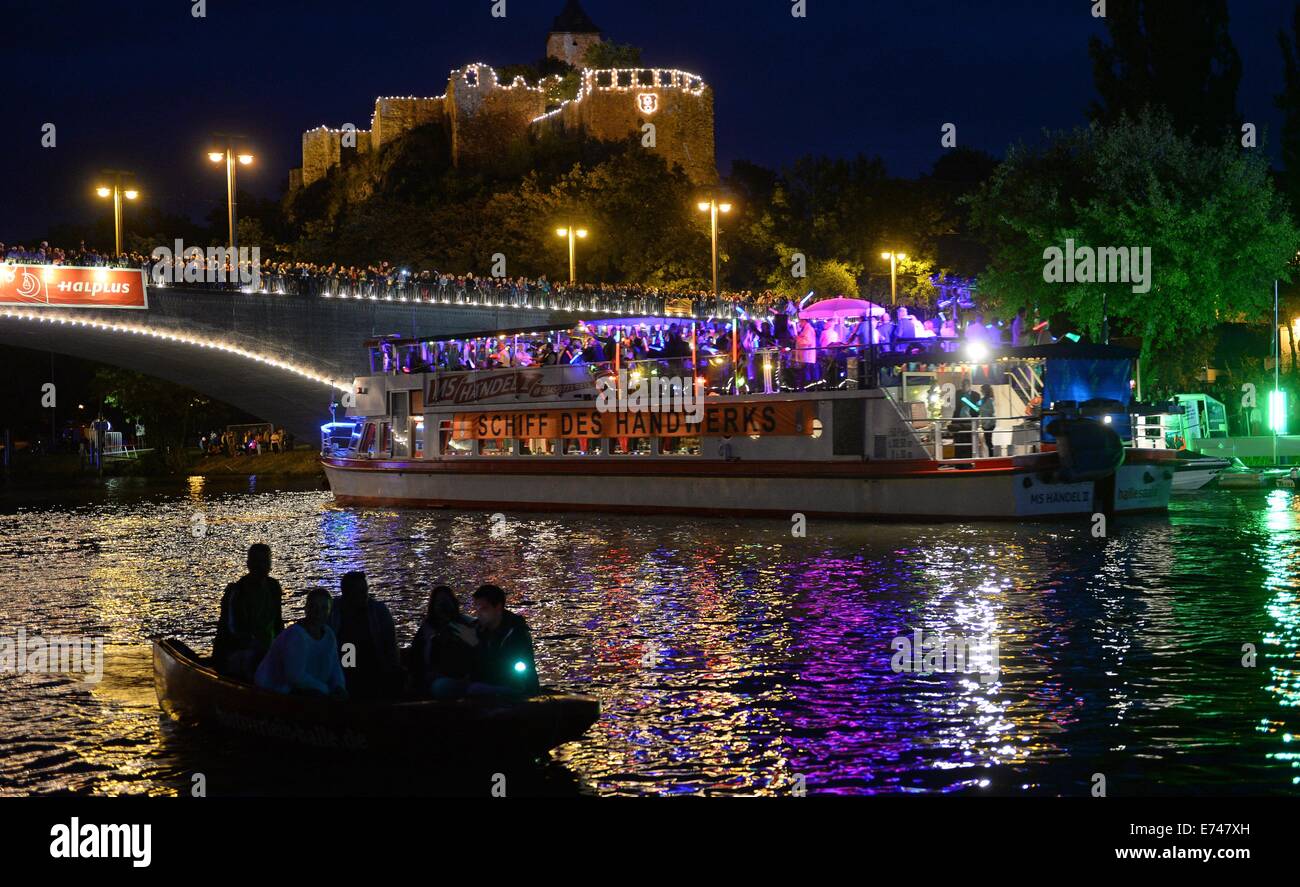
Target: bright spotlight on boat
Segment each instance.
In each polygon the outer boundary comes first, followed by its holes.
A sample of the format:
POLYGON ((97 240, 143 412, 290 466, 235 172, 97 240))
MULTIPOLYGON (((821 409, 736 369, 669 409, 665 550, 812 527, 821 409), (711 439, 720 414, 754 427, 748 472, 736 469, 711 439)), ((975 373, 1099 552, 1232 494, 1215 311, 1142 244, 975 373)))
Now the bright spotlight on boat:
POLYGON ((514 668, 515 672, 520 673, 526 672, 527 668, 526 663, 519 661, 514 664, 514 668))
POLYGON ((1109 425, 1112 424, 1112 416, 1106 414, 1103 418, 1103 424, 1109 425))
POLYGON ((981 342, 969 342, 965 347, 965 355, 969 362, 976 363, 981 363, 986 361, 989 356, 989 350, 988 346, 981 342))

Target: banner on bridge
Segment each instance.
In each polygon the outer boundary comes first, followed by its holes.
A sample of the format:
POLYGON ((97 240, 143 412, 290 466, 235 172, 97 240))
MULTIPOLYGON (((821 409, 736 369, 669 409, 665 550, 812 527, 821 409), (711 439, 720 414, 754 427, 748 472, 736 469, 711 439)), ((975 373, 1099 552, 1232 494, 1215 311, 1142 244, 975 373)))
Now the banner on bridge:
POLYGON ((144 270, 112 268, 88 268, 46 265, 0 264, 0 305, 113 308, 147 309, 146 279, 144 270))

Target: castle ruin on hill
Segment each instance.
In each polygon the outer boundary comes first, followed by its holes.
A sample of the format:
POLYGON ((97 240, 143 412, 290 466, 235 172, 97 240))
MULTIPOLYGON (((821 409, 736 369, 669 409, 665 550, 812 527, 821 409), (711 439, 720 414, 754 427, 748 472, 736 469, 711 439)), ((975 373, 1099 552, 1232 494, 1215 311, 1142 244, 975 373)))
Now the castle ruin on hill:
POLYGON ((297 191, 322 179, 354 155, 367 155, 399 140, 416 127, 437 124, 448 129, 454 165, 472 167, 509 148, 509 144, 548 132, 613 141, 644 135, 646 124, 654 124, 654 147, 670 165, 680 165, 693 183, 708 184, 716 180, 712 92, 699 76, 684 71, 658 68, 592 69, 584 66, 588 49, 602 41, 601 33, 576 0, 570 0, 555 21, 547 42, 547 57, 567 62, 579 70, 580 88, 575 98, 556 105, 548 101, 548 87, 561 80, 557 75, 530 86, 522 76, 504 84, 491 66, 476 63, 451 71, 444 94, 436 97, 380 97, 376 101, 369 129, 319 127, 303 134, 301 167, 290 172, 290 191, 297 191))

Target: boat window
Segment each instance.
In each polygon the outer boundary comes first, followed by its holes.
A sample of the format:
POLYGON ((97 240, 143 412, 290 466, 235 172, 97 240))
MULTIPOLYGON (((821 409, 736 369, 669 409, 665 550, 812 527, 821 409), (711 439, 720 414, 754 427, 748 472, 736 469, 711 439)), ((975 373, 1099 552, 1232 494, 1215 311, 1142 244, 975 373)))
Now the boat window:
POLYGON ((611 443, 611 453, 617 455, 650 455, 653 451, 652 447, 653 439, 649 438, 612 438, 611 443))
POLYGON ((678 437, 661 439, 661 454, 673 456, 699 456, 702 452, 702 442, 700 437, 678 437))
POLYGON ((521 441, 521 455, 548 456, 556 455, 558 450, 557 445, 557 441, 543 438, 529 438, 521 441))
POLYGON ((425 420, 422 416, 415 419, 413 423, 413 456, 417 459, 424 459, 425 420))
POLYGON ((567 456, 600 455, 604 452, 603 439, 598 438, 576 439, 571 438, 563 440, 563 454, 567 456))
POLYGON ((514 438, 499 439, 491 440, 486 439, 480 440, 480 448, 479 455, 484 456, 493 457, 510 456, 514 454, 514 438))

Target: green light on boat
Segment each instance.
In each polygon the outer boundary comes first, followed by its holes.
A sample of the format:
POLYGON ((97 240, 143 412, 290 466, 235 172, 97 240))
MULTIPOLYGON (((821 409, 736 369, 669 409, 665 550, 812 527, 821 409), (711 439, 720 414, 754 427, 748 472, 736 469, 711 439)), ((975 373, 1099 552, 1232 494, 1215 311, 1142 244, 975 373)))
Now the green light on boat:
POLYGON ((526 664, 522 661, 517 661, 514 666, 514 670, 518 673, 522 673, 526 672, 527 668, 526 664))
POLYGON ((1066 334, 1065 337, 1071 341, 1076 343, 1080 341, 1081 337, 1079 334, 1071 332, 1066 334))

